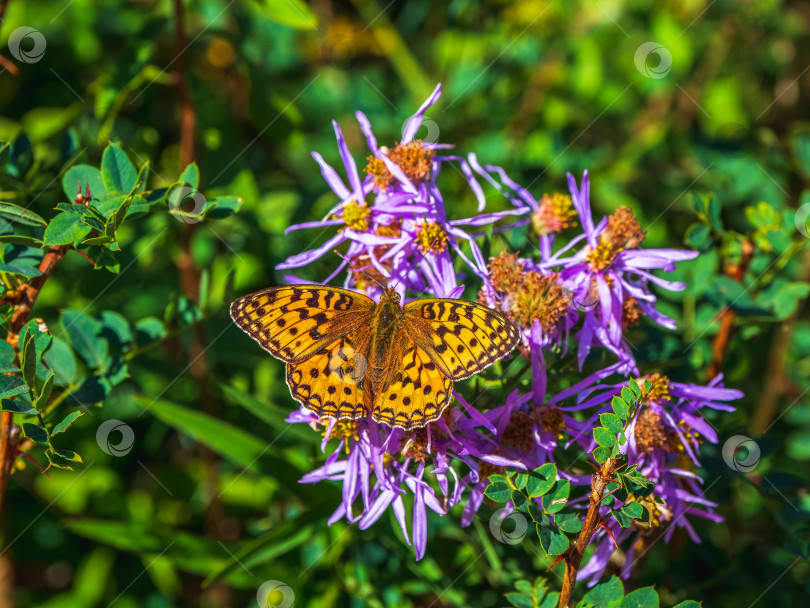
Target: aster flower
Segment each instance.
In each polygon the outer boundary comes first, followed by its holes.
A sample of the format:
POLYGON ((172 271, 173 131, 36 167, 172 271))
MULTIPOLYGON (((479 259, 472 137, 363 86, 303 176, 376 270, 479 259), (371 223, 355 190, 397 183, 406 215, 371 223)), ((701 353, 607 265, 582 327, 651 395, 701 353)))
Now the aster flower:
MULTIPOLYGON (((644 377, 652 386, 644 401, 628 424, 626 433, 627 441, 621 448, 630 465, 636 465, 639 472, 655 484, 654 497, 641 502, 650 510, 652 527, 667 526, 663 537, 669 541, 676 528, 685 528, 695 543, 701 541, 687 516, 697 516, 719 522, 723 518, 713 511, 717 504, 707 499, 701 487, 703 481, 693 468, 699 466, 698 451, 701 441, 717 442, 717 434, 701 413, 705 408, 723 411, 734 411, 726 402, 741 398, 742 392, 722 387, 722 376, 718 376, 706 386, 674 382, 659 373, 644 377)), ((609 400, 621 392, 622 384, 597 384, 580 392, 579 402, 574 407, 560 409, 568 411, 597 407, 596 412, 582 426, 584 432, 573 437, 590 453, 596 446, 589 431, 595 425, 599 414, 610 411, 609 400)), ((602 575, 614 546, 613 539, 601 531, 595 538, 598 548, 590 563, 580 571, 579 578, 597 582, 602 575)), ((635 524, 626 530, 610 525, 617 543, 646 534, 650 528, 635 524)), ((590 486, 590 476, 582 476, 572 482, 590 486)), ((632 548, 625 558, 632 564, 632 548)), ((629 563, 623 572, 623 576, 630 575, 629 563)), ((609 514, 606 506, 602 515, 609 514)))
MULTIPOLYGON (((348 180, 348 186, 339 176, 336 170, 325 162, 319 153, 313 152, 313 157, 320 166, 322 175, 339 200, 324 220, 289 226, 287 232, 304 228, 335 228, 337 233, 319 247, 287 258, 278 269, 304 267, 348 240, 349 246, 344 260, 324 282, 329 281, 351 264, 344 286, 363 289, 373 297, 380 294, 380 285, 394 284, 402 297, 406 290, 429 291, 440 297, 457 297, 464 289, 458 284, 451 253, 462 259, 472 272, 483 280, 487 280, 486 262, 474 237, 466 229, 485 226, 506 218, 526 214, 531 210, 527 206, 463 219, 448 219, 442 196, 435 181, 444 163, 456 161, 479 202, 479 210, 483 210, 486 200, 469 164, 458 156, 436 156, 436 152, 450 145, 423 142, 413 139, 422 123, 425 111, 440 97, 441 85, 406 123, 402 140, 391 149, 379 146, 368 119, 358 111, 357 117, 371 152, 362 178, 338 124, 333 121, 338 147, 348 180), (461 248, 465 243, 470 246, 471 258, 461 248)), ((290 282, 301 282, 297 277, 289 276, 290 282)))
POLYGON ((480 430, 484 416, 464 401, 463 408, 453 407, 438 421, 411 432, 393 429, 370 420, 321 420, 301 407, 286 420, 292 423, 301 423, 323 430, 322 452, 326 453, 330 442, 338 442, 321 466, 301 478, 301 483, 336 482, 342 483, 342 500, 329 520, 329 525, 344 518, 350 522, 357 522, 360 529, 369 528, 390 506, 408 544, 412 543, 418 560, 425 554, 427 534, 427 508, 443 516, 451 507, 466 501, 463 522, 468 524, 482 502, 487 471, 499 467, 526 468, 519 461, 486 451, 494 445, 480 430), (405 518, 405 500, 412 504, 413 516, 409 523, 405 518), (459 476, 458 469, 463 466, 468 470, 464 476, 459 476), (475 412, 473 416, 464 413, 475 412))
POLYGON ((581 368, 594 343, 600 344, 627 361, 626 372, 635 371, 635 363, 622 331, 636 322, 642 314, 661 326, 674 329, 674 321, 657 311, 655 307, 656 298, 649 288, 650 283, 674 291, 685 289, 683 283, 664 280, 652 274, 651 270, 660 269, 670 272, 675 269, 675 262, 694 259, 699 252, 670 249, 639 249, 646 234, 629 208, 621 207, 595 225, 590 206, 589 193, 589 177, 586 170, 579 189, 573 176, 568 175, 572 201, 584 232, 540 264, 547 270, 558 270, 563 284, 573 295, 573 300, 583 304, 584 316, 582 328, 578 333, 578 363, 581 368), (584 246, 573 254, 568 253, 581 242, 584 246))

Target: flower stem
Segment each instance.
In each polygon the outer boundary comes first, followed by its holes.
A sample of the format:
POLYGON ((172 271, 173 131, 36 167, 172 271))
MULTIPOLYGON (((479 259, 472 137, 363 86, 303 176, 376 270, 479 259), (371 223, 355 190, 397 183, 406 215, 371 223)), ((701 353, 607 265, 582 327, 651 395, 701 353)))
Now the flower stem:
POLYGON ((565 573, 558 608, 570 608, 577 576, 583 556, 594 534, 598 529, 603 520, 599 512, 604 495, 605 489, 612 479, 614 474, 620 466, 614 459, 608 459, 592 477, 590 500, 583 527, 574 543, 562 557, 565 564, 565 573))

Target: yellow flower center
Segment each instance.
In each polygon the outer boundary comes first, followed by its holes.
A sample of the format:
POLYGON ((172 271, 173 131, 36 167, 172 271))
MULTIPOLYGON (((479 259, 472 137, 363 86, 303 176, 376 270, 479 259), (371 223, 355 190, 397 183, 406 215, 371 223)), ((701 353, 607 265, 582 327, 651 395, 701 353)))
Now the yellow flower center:
POLYGON ((342 218, 347 228, 351 229, 358 232, 364 232, 368 230, 369 226, 369 217, 372 211, 363 204, 359 204, 353 200, 343 207, 343 211, 342 218))
POLYGON ((574 210, 572 200, 570 196, 562 193, 555 193, 552 195, 544 194, 538 203, 538 208, 534 213, 532 217, 532 223, 535 230, 538 234, 542 235, 561 232, 563 229, 575 226, 576 211, 574 210))
POLYGON ((611 243, 604 240, 604 238, 600 238, 600 240, 594 248, 587 252, 586 257, 594 270, 603 270, 609 267, 615 257, 622 249, 614 249, 611 243))
MULTIPOLYGON (((330 434, 330 439, 335 439, 339 440, 346 439, 345 445, 345 449, 348 454, 349 450, 349 439, 354 439, 355 441, 359 441, 359 437, 356 423, 354 420, 347 419, 335 421, 330 434)), ((321 423, 328 426, 328 420, 321 420, 321 423)), ((326 437, 326 430, 323 430, 322 436, 326 437)))
POLYGON ((646 378, 652 385, 647 397, 648 403, 657 402, 659 403, 669 401, 671 401, 669 380, 668 377, 659 373, 655 373, 644 376, 640 380, 639 385, 641 386, 646 378))
POLYGON ((436 254, 443 252, 447 248, 448 240, 447 236, 443 229, 438 224, 431 222, 425 222, 417 228, 416 240, 419 250, 424 253, 432 252, 436 254))

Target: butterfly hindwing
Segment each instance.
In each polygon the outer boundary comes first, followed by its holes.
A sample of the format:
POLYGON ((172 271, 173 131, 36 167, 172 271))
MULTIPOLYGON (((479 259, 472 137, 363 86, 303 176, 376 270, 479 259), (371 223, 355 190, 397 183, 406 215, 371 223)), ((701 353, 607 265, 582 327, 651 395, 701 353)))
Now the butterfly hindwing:
POLYGON ((378 422, 408 430, 424 426, 440 417, 452 398, 452 381, 438 368, 425 351, 415 344, 407 335, 402 335, 403 349, 397 349, 399 361, 392 361, 395 372, 391 374, 391 379, 386 388, 377 396, 372 412, 372 417, 378 422))
POLYGON ((411 302, 404 307, 406 330, 409 334, 447 377, 453 380, 460 380, 468 378, 510 353, 520 341, 520 331, 514 324, 499 313, 483 305, 467 301, 447 299, 427 299, 411 302))
POLYGON ((367 415, 370 396, 364 383, 367 357, 362 351, 366 349, 367 339, 362 331, 339 339, 302 362, 287 364, 286 369, 287 382, 292 396, 307 409, 315 413, 319 418, 356 419, 367 415), (360 349, 354 348, 357 343, 360 349))
POLYGON ((292 286, 270 288, 239 298, 233 302, 230 309, 232 319, 243 330, 274 356, 288 363, 297 363, 305 360, 342 337, 371 322, 375 305, 373 301, 364 295, 343 289, 313 285, 296 285, 292 286))

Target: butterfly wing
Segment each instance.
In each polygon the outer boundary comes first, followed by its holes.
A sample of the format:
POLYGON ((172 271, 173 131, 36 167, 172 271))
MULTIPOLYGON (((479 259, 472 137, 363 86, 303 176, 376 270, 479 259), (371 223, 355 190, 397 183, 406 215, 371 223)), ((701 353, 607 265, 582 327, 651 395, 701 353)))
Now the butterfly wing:
POLYGON ((404 306, 405 329, 414 342, 426 352, 442 373, 452 380, 460 380, 468 378, 510 353, 520 341, 520 331, 514 324, 499 313, 483 305, 462 300, 444 299, 425 299, 412 302, 404 306))
POLYGON ((424 426, 440 417, 452 398, 452 382, 431 359, 429 355, 403 331, 397 338, 398 345, 391 350, 391 373, 383 391, 377 395, 372 412, 373 419, 378 422, 408 430, 424 426))
POLYGON ((288 363, 286 367, 286 376, 291 395, 307 409, 313 412, 320 418, 355 419, 367 416, 370 402, 370 394, 366 389, 364 381, 367 364, 367 356, 370 337, 370 326, 366 325, 350 335, 342 337, 300 363, 288 363))
POLYGON ((289 363, 299 363, 364 325, 371 324, 375 303, 365 295, 343 289, 313 285, 295 285, 270 288, 238 298, 231 304, 230 313, 234 322, 263 348, 275 357, 289 363))

